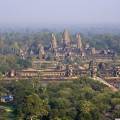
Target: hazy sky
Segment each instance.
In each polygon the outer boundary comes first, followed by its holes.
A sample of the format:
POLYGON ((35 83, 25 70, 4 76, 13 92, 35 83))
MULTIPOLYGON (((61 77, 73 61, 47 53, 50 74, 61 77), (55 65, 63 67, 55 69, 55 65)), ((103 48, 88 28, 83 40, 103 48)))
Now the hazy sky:
POLYGON ((38 25, 57 24, 88 24, 107 23, 111 23, 115 24, 119 23, 120 25, 120 0, 0 0, 0 25, 8 24, 13 25, 38 25))

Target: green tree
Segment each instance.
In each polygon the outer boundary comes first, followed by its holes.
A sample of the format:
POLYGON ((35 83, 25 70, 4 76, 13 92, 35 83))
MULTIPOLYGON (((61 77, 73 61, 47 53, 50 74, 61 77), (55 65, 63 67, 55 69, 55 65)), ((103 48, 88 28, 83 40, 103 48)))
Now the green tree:
POLYGON ((24 98, 24 103, 22 105, 22 111, 24 115, 24 117, 30 119, 31 120, 35 118, 37 119, 38 117, 41 118, 44 116, 47 116, 48 114, 48 107, 47 102, 39 98, 40 97, 36 94, 31 94, 33 95, 30 95, 24 98))

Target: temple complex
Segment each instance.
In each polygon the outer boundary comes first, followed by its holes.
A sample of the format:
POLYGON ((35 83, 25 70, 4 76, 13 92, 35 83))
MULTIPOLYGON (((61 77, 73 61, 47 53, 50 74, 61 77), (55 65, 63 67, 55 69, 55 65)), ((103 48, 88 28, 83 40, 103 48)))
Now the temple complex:
MULTIPOLYGON (((116 53, 113 51, 109 49, 98 49, 93 46, 92 46, 87 42, 83 44, 83 41, 81 36, 80 33, 77 33, 74 39, 71 36, 66 28, 61 36, 63 38, 59 41, 53 32, 49 40, 50 46, 49 48, 45 48, 41 43, 36 46, 35 50, 38 51, 36 59, 32 61, 32 68, 20 70, 18 71, 12 70, 6 74, 6 76, 19 78, 23 78, 40 77, 44 80, 67 80, 74 79, 85 76, 95 78, 99 77, 99 78, 103 79, 114 86, 118 88, 120 88, 119 84, 120 84, 120 63, 119 59, 116 58, 116 53), (116 60, 117 62, 113 61, 116 60)), ((28 52, 28 56, 30 57, 35 56, 33 51, 32 50, 28 52)), ((27 56, 27 52, 24 54, 23 50, 21 50, 21 55, 25 60, 25 55, 27 56)))

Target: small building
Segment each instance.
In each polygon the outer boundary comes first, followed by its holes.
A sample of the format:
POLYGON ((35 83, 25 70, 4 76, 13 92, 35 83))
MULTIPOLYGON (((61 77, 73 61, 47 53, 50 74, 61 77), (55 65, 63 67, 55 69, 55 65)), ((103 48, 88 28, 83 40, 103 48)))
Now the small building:
POLYGON ((5 95, 7 96, 2 96, 0 97, 0 101, 4 103, 13 101, 13 96, 11 95, 5 95))
POLYGON ((16 74, 15 70, 13 70, 9 71, 8 73, 6 73, 8 77, 15 77, 16 75, 16 74))

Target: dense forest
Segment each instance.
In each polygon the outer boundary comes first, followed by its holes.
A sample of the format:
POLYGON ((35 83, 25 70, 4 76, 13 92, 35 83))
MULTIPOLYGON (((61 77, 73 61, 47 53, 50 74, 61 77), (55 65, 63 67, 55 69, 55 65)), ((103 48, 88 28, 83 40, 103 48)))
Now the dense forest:
POLYGON ((9 104, 1 104, 8 107, 12 107, 12 109, 10 113, 5 115, 5 111, 1 111, 2 115, 8 120, 7 116, 8 117, 13 119, 11 120, 23 120, 21 119, 28 120, 112 120, 116 118, 120 118, 120 92, 113 92, 105 86, 102 84, 91 79, 87 78, 81 78, 72 82, 56 83, 44 84, 46 85, 40 84, 40 81, 33 79, 35 80, 28 80, 15 81, 11 83, 7 84, 5 84, 1 83, 0 88, 0 94, 3 94, 7 92, 13 94, 14 98, 13 102, 9 104))
MULTIPOLYGON (((53 31, 49 30, 31 31, 27 31, 27 30, 23 32, 13 32, 15 31, 4 32, 0 34, 0 53, 8 53, 13 51, 11 50, 19 49, 27 46, 29 47, 33 44, 35 45, 39 43, 43 44, 45 47, 49 47, 50 43, 50 36, 53 31)), ((101 48, 105 49, 104 48, 108 49, 109 48, 114 50, 118 52, 120 52, 120 34, 104 33, 95 33, 91 31, 89 32, 85 32, 81 31, 81 35, 83 42, 83 43, 88 42, 90 42, 90 45, 96 47, 97 49, 101 48)), ((55 32, 56 33, 56 37, 59 44, 62 40, 62 31, 60 32, 55 32)), ((71 36, 72 42, 75 42, 76 39, 75 36, 76 33, 72 32, 71 31, 71 36)))

